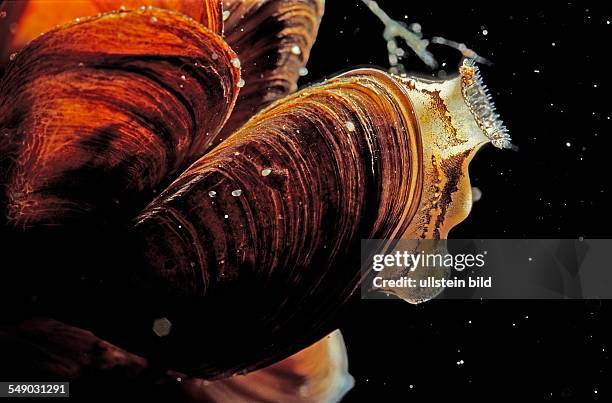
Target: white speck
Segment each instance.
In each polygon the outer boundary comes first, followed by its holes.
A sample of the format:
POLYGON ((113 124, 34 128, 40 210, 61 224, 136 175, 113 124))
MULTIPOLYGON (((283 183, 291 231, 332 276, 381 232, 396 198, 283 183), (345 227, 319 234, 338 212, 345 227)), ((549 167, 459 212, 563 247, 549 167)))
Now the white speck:
POLYGON ((80 21, 80 18, 76 18, 74 21, 77 23, 81 22, 80 21))
POLYGON ((12 53, 11 55, 10 53, 9 60, 12 61, 16 58, 17 53, 16 55, 16 53, 12 53))
POLYGON ((457 360, 457 365, 459 365, 459 366, 464 364, 464 360, 459 360, 458 362, 457 360))
POLYGON ((529 257, 528 260, 529 261, 531 262, 533 260, 532 257, 529 257))
POLYGON ((593 84, 594 89, 595 88, 598 88, 598 85, 597 84, 593 84))
POLYGON ((598 392, 598 390, 596 389, 594 389, 594 394, 597 394, 598 392))
POLYGON ((534 69, 534 73, 538 73, 539 75, 540 71, 539 69, 538 69, 534 69))
POLYGON ((291 53, 293 53, 295 55, 300 55, 301 53, 301 49, 298 45, 294 45, 291 49, 291 53))
POLYGON ((226 219, 230 217, 226 214, 227 215, 224 215, 225 220, 226 219))
POLYGON ((186 76, 185 75, 181 75, 181 79, 184 80, 186 80, 186 76))
POLYGON ((571 147, 571 143, 570 142, 566 142, 565 146, 566 144, 566 147, 571 147))
POLYGON ((158 21, 157 18, 158 17, 152 16, 150 18, 150 22, 152 23, 156 23, 158 21))
POLYGON ((555 47, 557 45, 555 44, 557 43, 553 42, 551 43, 552 47, 555 47))
POLYGON ((6 18, 7 14, 6 11, 1 11, 0 14, 0 18, 6 18))
POLYGON ((414 385, 410 384, 409 387, 411 389, 415 388, 414 387, 414 385))
POLYGON ((163 317, 164 318, 159 318, 154 320, 153 325, 153 330, 155 334, 159 337, 164 337, 168 335, 170 333, 172 325, 171 323, 167 318, 163 317))
POLYGON ((231 63, 234 67, 239 68, 241 67, 241 64, 239 59, 237 58, 233 58, 232 60, 231 58, 231 63))
POLYGON ((271 168, 265 168, 261 170, 261 175, 265 177, 266 176, 271 175, 269 174, 273 171, 272 170, 271 168))
POLYGON ((471 324, 473 322, 470 320, 468 320, 468 324, 471 324))
POLYGON ((216 195, 216 191, 209 191, 208 195, 210 196, 208 197, 214 198, 216 195))
POLYGON ((486 36, 488 35, 488 30, 484 29, 482 32, 483 35, 486 36))
POLYGON ((525 315, 525 319, 528 319, 530 317, 527 315, 525 315))
POLYGON ((236 197, 241 196, 242 192, 242 190, 240 189, 236 189, 231 192, 232 196, 236 197))
POLYGON ((516 327, 516 323, 512 323, 512 326, 515 327, 516 327))
POLYGON ((299 70, 299 76, 303 76, 302 77, 307 75, 308 73, 308 69, 305 67, 301 67, 299 70))
POLYGON ((348 120, 345 124, 346 128, 351 132, 353 132, 355 130, 355 126, 353 122, 349 121, 348 120))
POLYGON ((181 377, 177 377, 176 381, 177 379, 177 382, 182 382, 182 378, 181 377))
POLYGON ((237 87, 240 88, 244 87, 246 83, 244 79, 240 78, 238 82, 237 83, 237 87))
POLYGON ((222 15, 223 17, 223 21, 225 21, 229 18, 230 14, 230 11, 229 10, 225 10, 222 15))
POLYGON ((610 20, 607 20, 606 23, 608 25, 610 25, 611 21, 610 23, 610 20))

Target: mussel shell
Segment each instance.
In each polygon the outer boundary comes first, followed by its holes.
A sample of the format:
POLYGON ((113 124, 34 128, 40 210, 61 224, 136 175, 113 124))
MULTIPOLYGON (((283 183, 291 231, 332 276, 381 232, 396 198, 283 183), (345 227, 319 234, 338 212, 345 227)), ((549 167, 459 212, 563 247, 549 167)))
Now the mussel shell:
POLYGON ((197 21, 212 31, 220 35, 223 31, 222 10, 221 0, 81 0, 77 1, 55 0, 9 0, 0 3, 0 12, 5 12, 5 17, 0 20, 0 65, 7 61, 10 54, 17 51, 41 34, 49 31, 57 26, 65 24, 77 19, 121 9, 127 10, 153 7, 176 11, 197 21))
POLYGON ((300 71, 306 64, 317 34, 324 8, 324 0, 223 0, 224 9, 229 15, 224 24, 224 38, 240 58, 244 85, 241 89, 235 109, 223 130, 225 136, 231 134, 262 108, 296 90, 300 71))
POLYGON ((240 371, 250 371, 290 355, 334 329, 334 316, 357 287, 360 275, 360 238, 391 238, 405 231, 418 204, 421 185, 420 135, 409 100, 400 85, 382 72, 364 69, 299 92, 257 114, 243 128, 191 166, 136 218, 135 237, 144 260, 130 276, 142 293, 138 305, 148 309, 140 329, 133 319, 130 329, 111 341, 130 335, 142 335, 148 342, 130 342, 130 349, 188 373, 209 378, 224 377, 240 371), (160 339, 153 337, 149 326, 155 317, 166 317, 173 325, 171 334, 160 339))
POLYGON ((230 62, 237 56, 218 35, 181 14, 157 9, 116 12, 82 20, 47 33, 22 50, 9 66, 0 84, 0 155, 3 171, 3 216, 12 227, 23 228, 59 226, 77 222, 81 227, 133 215, 149 201, 157 189, 170 181, 174 175, 218 142, 217 136, 233 107, 238 91, 239 69, 230 62))
POLYGON ((70 394, 72 399, 107 402, 120 393, 124 398, 181 402, 205 401, 210 402, 289 402, 336 401, 353 385, 353 379, 347 372, 346 348, 340 331, 333 332, 307 348, 282 361, 244 376, 236 376, 212 382, 199 378, 191 377, 179 372, 157 367, 142 357, 132 354, 101 339, 91 332, 52 319, 30 318, 17 323, 3 322, 0 328, 0 352, 3 358, 0 368, 0 375, 4 381, 22 381, 26 379, 44 379, 48 381, 70 382, 70 394), (93 387, 99 388, 94 397, 91 393, 93 387))

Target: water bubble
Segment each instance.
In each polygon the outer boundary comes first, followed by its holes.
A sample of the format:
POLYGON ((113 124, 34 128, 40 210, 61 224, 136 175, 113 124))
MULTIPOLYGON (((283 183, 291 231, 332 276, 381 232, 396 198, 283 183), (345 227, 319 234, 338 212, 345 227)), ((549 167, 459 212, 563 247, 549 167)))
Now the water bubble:
POLYGON ((233 58, 232 60, 231 58, 231 63, 234 67, 239 68, 241 67, 241 63, 239 59, 240 58, 233 58))
POLYGON ((349 121, 348 120, 345 124, 346 128, 351 132, 353 132, 355 130, 355 126, 353 122, 349 121))
POLYGON ((291 49, 291 53, 293 53, 295 55, 299 55, 303 52, 301 52, 301 48, 297 45, 294 45, 291 49))
POLYGON ((170 334, 172 324, 167 318, 163 317, 161 318, 155 319, 153 323, 153 332, 159 337, 164 337, 170 334))
POLYGON ((240 189, 236 189, 231 192, 232 196, 236 197, 241 196, 242 192, 242 190, 240 189))
POLYGON ((225 21, 229 18, 231 13, 230 12, 229 10, 224 10, 222 16, 223 14, 223 21, 225 21))
POLYGON ((302 77, 308 75, 309 72, 307 68, 305 67, 301 67, 298 72, 300 77, 301 75, 302 77))
POLYGON ((211 56, 211 57, 213 60, 217 60, 218 59, 218 55, 215 53, 214 52, 211 56))
POLYGON ((211 191, 213 190, 209 191, 208 195, 210 196, 208 197, 214 198, 216 195, 217 194, 216 191, 211 191))
POLYGON ((245 83, 244 79, 241 78, 238 82, 237 85, 238 88, 240 88, 244 87, 246 83, 245 83))
POLYGON ((271 168, 264 168, 263 170, 262 168, 261 175, 265 177, 266 176, 271 175, 269 174, 273 171, 272 170, 271 168))
POLYGON ((18 53, 12 53, 11 55, 10 53, 9 60, 12 61, 16 58, 17 54, 18 53))

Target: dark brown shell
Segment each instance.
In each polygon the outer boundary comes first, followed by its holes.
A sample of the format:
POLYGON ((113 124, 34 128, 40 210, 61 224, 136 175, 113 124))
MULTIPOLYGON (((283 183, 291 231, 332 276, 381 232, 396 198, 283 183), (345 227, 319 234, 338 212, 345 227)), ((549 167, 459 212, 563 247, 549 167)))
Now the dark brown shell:
POLYGON ((348 374, 344 343, 339 331, 333 332, 316 343, 286 359, 271 366, 244 376, 237 376, 216 381, 210 381, 191 377, 175 371, 154 367, 151 362, 117 347, 101 339, 91 332, 52 319, 32 318, 16 324, 3 323, 0 329, 0 352, 3 358, 0 368, 0 375, 4 381, 20 381, 37 378, 52 381, 70 382, 70 395, 74 399, 86 398, 90 401, 110 401, 121 390, 122 396, 140 401, 167 399, 173 402, 189 402, 200 401, 224 403, 281 402, 303 403, 317 401, 336 401, 352 384, 352 379, 348 374), (91 395, 91 384, 99 384, 102 379, 106 386, 97 391, 95 398, 91 395))
POLYGON ((224 38, 240 58, 244 85, 241 89, 235 109, 223 132, 225 137, 232 133, 264 106, 296 90, 300 68, 305 67, 312 46, 315 40, 324 8, 324 0, 224 0, 223 7, 229 15, 225 23, 224 38))
POLYGON ((156 9, 141 11, 118 12, 86 19, 45 34, 23 49, 9 66, 0 84, 0 128, 3 140, 0 146, 4 177, 7 221, 17 227, 57 225, 80 219, 103 221, 118 215, 132 214, 143 206, 154 190, 215 144, 216 137, 232 109, 238 92, 237 83, 241 71, 230 62, 236 55, 218 35, 178 13, 156 9))

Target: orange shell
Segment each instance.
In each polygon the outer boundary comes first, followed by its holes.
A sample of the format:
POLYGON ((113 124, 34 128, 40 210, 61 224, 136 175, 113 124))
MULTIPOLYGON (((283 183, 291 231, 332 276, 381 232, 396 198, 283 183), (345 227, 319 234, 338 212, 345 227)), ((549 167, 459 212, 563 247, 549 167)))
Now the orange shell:
POLYGON ((238 93, 239 69, 230 62, 237 56, 218 35, 179 13, 156 9, 141 11, 116 12, 82 20, 43 35, 24 48, 9 66, 0 84, 0 126, 3 136, 0 151, 6 179, 7 219, 15 227, 54 226, 70 222, 114 220, 114 216, 128 217, 143 207, 155 189, 168 183, 174 175, 215 144, 216 137, 231 112, 238 93))

